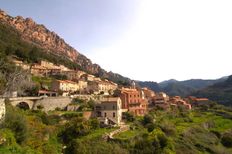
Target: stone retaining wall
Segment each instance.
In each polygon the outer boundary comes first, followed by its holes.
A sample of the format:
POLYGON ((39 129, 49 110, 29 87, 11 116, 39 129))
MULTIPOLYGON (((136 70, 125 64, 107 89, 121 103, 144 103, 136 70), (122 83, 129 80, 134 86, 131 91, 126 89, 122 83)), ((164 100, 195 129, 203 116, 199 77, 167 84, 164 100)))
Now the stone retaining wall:
POLYGON ((70 97, 47 97, 45 98, 44 98, 40 100, 38 100, 36 101, 34 106, 33 109, 37 109, 38 106, 42 106, 44 111, 51 111, 56 109, 57 108, 62 109, 62 110, 67 108, 68 105, 71 104, 72 100, 70 97))
POLYGON ((6 110, 5 107, 5 100, 4 99, 0 99, 0 122, 4 119, 6 110))

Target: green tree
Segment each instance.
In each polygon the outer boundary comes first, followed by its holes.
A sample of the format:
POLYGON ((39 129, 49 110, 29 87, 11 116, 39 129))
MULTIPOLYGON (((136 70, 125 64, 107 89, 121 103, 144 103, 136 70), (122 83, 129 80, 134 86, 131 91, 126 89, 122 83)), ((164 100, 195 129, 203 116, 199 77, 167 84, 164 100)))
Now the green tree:
POLYGON ((224 134, 223 135, 221 141, 222 144, 227 147, 231 148, 232 146, 232 132, 228 132, 224 134))
POLYGON ((27 137, 28 133, 28 129, 25 117, 16 109, 11 106, 12 105, 7 104, 6 107, 6 111, 5 120, 3 124, 4 129, 5 128, 9 128, 9 129, 14 132, 17 143, 22 143, 27 137))
POLYGON ((146 114, 143 119, 143 124, 144 126, 148 124, 153 123, 154 119, 152 115, 148 114, 146 114))
POLYGON ((125 112, 124 115, 123 115, 128 122, 132 122, 136 119, 135 118, 133 114, 129 112, 125 112))

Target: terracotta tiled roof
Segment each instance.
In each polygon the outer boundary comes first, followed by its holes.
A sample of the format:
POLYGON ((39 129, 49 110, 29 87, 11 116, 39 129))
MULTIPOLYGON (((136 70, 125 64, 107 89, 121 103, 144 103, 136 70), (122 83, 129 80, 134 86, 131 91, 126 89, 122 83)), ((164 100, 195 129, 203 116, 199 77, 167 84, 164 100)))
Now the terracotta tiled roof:
POLYGON ((55 80, 61 83, 69 83, 76 84, 78 83, 68 80, 55 80))

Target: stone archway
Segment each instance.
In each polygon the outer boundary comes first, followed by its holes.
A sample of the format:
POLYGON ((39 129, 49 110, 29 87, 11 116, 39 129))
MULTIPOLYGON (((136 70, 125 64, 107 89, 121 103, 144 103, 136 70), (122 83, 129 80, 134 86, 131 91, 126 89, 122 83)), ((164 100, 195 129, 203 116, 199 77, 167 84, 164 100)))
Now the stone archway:
POLYGON ((19 102, 16 106, 20 108, 21 109, 25 110, 29 110, 30 108, 29 104, 25 102, 19 102))
POLYGON ((15 98, 11 100, 10 101, 11 105, 15 107, 18 107, 24 109, 32 109, 34 105, 34 102, 30 100, 26 100, 24 97, 23 99, 19 98, 15 99, 15 98))

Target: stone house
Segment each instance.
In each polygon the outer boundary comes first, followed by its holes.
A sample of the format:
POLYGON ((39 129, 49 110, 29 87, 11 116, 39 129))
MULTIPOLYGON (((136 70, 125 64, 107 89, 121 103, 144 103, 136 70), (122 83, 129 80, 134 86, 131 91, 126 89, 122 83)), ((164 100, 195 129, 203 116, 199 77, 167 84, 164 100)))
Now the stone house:
POLYGON ((32 74, 38 76, 43 76, 48 74, 48 69, 42 66, 37 64, 33 64, 31 67, 31 71, 30 69, 31 73, 32 74))
POLYGON ((152 102, 152 98, 155 97, 155 92, 147 88, 142 88, 141 90, 143 91, 146 99, 147 99, 149 104, 153 103, 152 102))
POLYGON ((169 97, 166 93, 160 92, 161 93, 157 93, 156 96, 153 97, 152 101, 153 105, 161 108, 166 110, 166 109, 170 108, 169 99, 169 97))
POLYGON ((112 91, 116 90, 118 86, 115 83, 107 81, 92 81, 88 82, 88 91, 89 91, 95 94, 100 94, 102 91, 104 94, 105 95, 109 95, 109 92, 112 91))
POLYGON ((94 81, 95 77, 96 76, 88 74, 84 74, 80 77, 84 80, 87 81, 94 81))
POLYGON ((69 80, 78 80, 79 78, 78 71, 71 70, 69 71, 65 71, 59 72, 60 75, 64 75, 68 77, 66 78, 69 80))
POLYGON ((30 69, 30 65, 25 63, 22 63, 24 62, 16 59, 14 59, 13 62, 15 65, 20 67, 25 70, 29 70, 30 69))
POLYGON ((87 91, 88 83, 87 82, 82 80, 78 80, 78 83, 77 81, 79 88, 79 92, 81 93, 87 91))
POLYGON ((171 104, 169 105, 176 106, 181 106, 187 109, 191 110, 192 107, 191 104, 188 103, 179 96, 177 96, 170 98, 169 102, 171 104))
POLYGON ((122 104, 121 99, 118 97, 110 97, 106 98, 101 98, 98 103, 97 101, 94 107, 94 117, 97 117, 100 121, 103 124, 110 125, 108 124, 115 125, 119 125, 121 124, 122 116, 122 107, 121 109, 122 104))
POLYGON ((78 83, 68 80, 54 80, 52 83, 51 89, 52 91, 56 91, 56 92, 60 90, 60 91, 65 92, 74 92, 78 90, 79 90, 79 86, 78 83))

